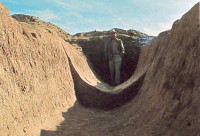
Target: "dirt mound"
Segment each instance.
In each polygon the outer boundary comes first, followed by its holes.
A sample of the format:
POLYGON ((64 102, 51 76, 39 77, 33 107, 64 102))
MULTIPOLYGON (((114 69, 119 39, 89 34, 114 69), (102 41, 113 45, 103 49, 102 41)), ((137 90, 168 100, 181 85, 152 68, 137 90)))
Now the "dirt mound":
POLYGON ((88 64, 87 59, 79 50, 79 46, 67 44, 52 28, 50 33, 46 28, 17 21, 11 18, 7 9, 0 3, 0 39, 1 43, 0 54, 0 107, 0 122, 3 122, 0 127, 0 135, 38 135, 41 129, 41 136, 51 136, 55 135, 64 136, 86 136, 90 135, 99 136, 107 136, 114 135, 121 136, 125 135, 130 136, 147 136, 151 135, 156 136, 164 135, 168 136, 175 135, 188 136, 186 135, 195 136, 200 135, 200 120, 199 101, 200 93, 199 76, 200 70, 199 21, 199 2, 178 21, 175 22, 171 30, 160 34, 156 40, 148 47, 141 51, 138 64, 135 73, 129 80, 118 86, 112 87, 102 81, 95 74, 88 64), (124 104, 121 100, 125 97, 135 93, 134 88, 130 88, 139 80, 143 80, 137 90, 137 95, 134 95, 134 99, 127 97, 128 103, 124 104), (113 105, 119 108, 107 111, 96 108, 112 107, 113 105), (61 119, 60 113, 65 110, 62 114, 64 118, 63 122, 58 125, 61 119), (75 100, 74 87, 76 92, 77 97, 82 104, 75 100), (54 125, 57 125, 57 130, 52 130, 54 125), (72 62, 69 63, 67 55, 72 62), (125 95, 118 94, 125 92, 125 95), (122 105, 117 105, 118 101, 122 105), (87 108, 81 104, 87 105, 87 108), (111 93, 113 95, 108 97, 111 93), (107 98, 102 100, 101 98, 107 98), (83 103, 85 99, 86 103, 83 103))
POLYGON ((24 22, 35 26, 36 27, 42 27, 42 28, 47 30, 50 34, 52 29, 53 29, 53 31, 57 32, 57 33, 60 37, 66 41, 69 41, 67 42, 71 41, 71 37, 73 37, 68 33, 63 30, 57 26, 49 22, 45 22, 36 17, 27 15, 19 14, 16 14, 12 15, 13 18, 20 22, 24 22))
POLYGON ((54 129, 55 124, 59 124, 62 119, 61 112, 67 110, 74 102, 76 100, 73 87, 73 83, 69 67, 68 61, 62 46, 69 46, 66 42, 58 36, 58 34, 52 29, 48 28, 51 32, 42 27, 36 26, 21 22, 18 22, 11 17, 6 7, 0 3, 0 108, 0 135, 5 136, 9 135, 12 136, 21 135, 19 136, 28 135, 39 135, 41 128, 48 129, 54 129))

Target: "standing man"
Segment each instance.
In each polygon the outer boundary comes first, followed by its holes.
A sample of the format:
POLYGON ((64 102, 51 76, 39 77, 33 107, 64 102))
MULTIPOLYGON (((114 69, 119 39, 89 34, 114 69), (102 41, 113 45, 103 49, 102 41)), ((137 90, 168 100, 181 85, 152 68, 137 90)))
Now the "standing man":
POLYGON ((110 37, 105 43, 105 56, 108 61, 110 74, 111 82, 112 85, 116 85, 120 84, 120 71, 122 62, 122 58, 125 52, 122 40, 117 38, 117 34, 115 30, 114 29, 110 31, 110 37))

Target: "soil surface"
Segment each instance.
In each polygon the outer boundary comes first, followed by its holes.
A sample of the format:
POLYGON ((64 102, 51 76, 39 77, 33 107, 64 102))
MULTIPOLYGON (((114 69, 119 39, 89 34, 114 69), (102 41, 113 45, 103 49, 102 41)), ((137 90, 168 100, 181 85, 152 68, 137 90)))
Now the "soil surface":
POLYGON ((159 34, 157 38, 151 45, 146 47, 141 50, 137 67, 130 79, 126 81, 118 86, 113 87, 102 81, 98 74, 95 73, 87 59, 81 51, 79 46, 68 43, 52 28, 49 32, 46 26, 37 26, 23 22, 19 22, 11 17, 6 7, 0 4, 0 70, 0 135, 21 136, 81 136, 165 136, 200 136, 200 103, 199 99, 200 95, 200 56, 199 33, 199 8, 200 4, 198 2, 193 8, 174 23, 171 30, 159 34))

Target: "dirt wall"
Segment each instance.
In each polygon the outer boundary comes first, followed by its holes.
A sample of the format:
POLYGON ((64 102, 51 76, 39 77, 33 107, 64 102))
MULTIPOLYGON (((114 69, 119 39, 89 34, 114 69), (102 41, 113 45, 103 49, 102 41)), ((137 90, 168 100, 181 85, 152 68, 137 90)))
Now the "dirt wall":
POLYGON ((74 104, 75 98, 72 79, 67 58, 66 57, 62 46, 67 46, 67 43, 62 40, 53 30, 50 32, 44 28, 40 27, 35 27, 25 23, 18 22, 11 17, 6 7, 0 3, 0 108, 0 135, 4 136, 8 135, 13 136, 17 136, 30 135, 35 136, 40 134, 40 129, 42 128, 55 129, 55 126, 61 122, 63 118, 60 111, 65 111, 74 104))

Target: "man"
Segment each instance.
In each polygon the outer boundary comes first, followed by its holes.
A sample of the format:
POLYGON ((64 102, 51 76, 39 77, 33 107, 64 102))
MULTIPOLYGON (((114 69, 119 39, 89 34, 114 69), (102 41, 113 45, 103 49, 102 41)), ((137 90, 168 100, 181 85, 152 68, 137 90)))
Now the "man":
POLYGON ((111 82, 112 85, 116 85, 120 84, 120 71, 122 62, 122 58, 125 52, 122 40, 117 38, 117 34, 115 30, 114 29, 110 31, 110 37, 105 43, 105 56, 107 60, 108 61, 110 74, 111 82))

